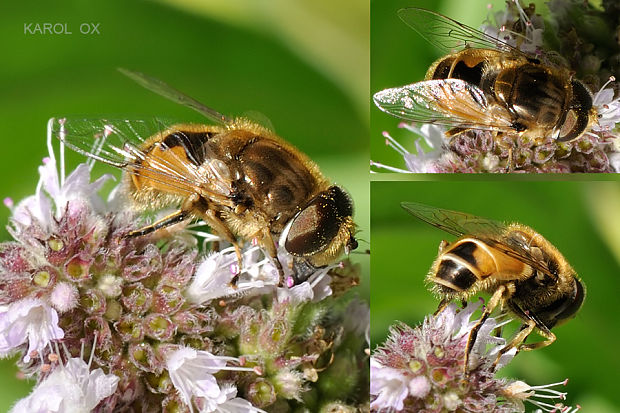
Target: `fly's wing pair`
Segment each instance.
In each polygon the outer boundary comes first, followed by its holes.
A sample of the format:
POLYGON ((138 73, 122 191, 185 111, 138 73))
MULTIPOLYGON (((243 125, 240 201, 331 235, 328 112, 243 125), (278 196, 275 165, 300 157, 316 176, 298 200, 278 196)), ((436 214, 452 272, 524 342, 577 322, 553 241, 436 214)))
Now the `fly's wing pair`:
MULTIPOLYGON (((181 193, 188 195, 194 192, 197 187, 206 182, 207 177, 221 177, 221 171, 213 170, 211 174, 199 169, 203 164, 199 161, 209 158, 206 147, 197 135, 178 127, 178 123, 164 118, 136 119, 67 118, 52 119, 52 133, 70 148, 90 158, 125 170, 132 174, 158 184, 168 186, 181 193), (170 148, 181 145, 186 156, 181 156, 170 148)), ((225 126, 232 124, 232 119, 204 105, 160 80, 141 73, 122 69, 118 69, 124 74, 143 86, 166 98, 195 110, 217 124, 225 126)), ((221 182, 225 187, 229 182, 221 182)), ((215 183, 210 179, 211 187, 215 183)))
POLYGON ((398 11, 398 15, 402 20, 422 37, 437 48, 441 50, 445 53, 449 53, 466 48, 487 49, 497 50, 509 53, 524 54, 520 50, 503 41, 448 17, 430 10, 418 8, 405 8, 398 11))
POLYGON ((514 131, 508 112, 496 106, 494 110, 490 110, 488 101, 482 90, 477 86, 460 79, 438 79, 419 82, 404 86, 382 90, 373 96, 374 103, 383 111, 391 115, 408 121, 442 125, 442 126, 502 131, 514 131))
MULTIPOLYGON (((439 79, 419 82, 405 86, 387 89, 376 93, 373 97, 374 103, 383 111, 395 117, 409 121, 443 125, 443 126, 509 132, 514 132, 510 115, 506 110, 496 107, 491 110, 490 104, 482 91, 478 86, 460 79, 439 79)), ((524 55, 521 51, 502 41, 475 29, 433 11, 417 8, 406 8, 398 12, 400 18, 430 43, 447 53, 457 49, 470 48, 499 50, 507 53, 524 55)))
POLYGON ((461 212, 432 207, 427 205, 411 202, 404 202, 400 205, 409 213, 425 222, 457 237, 471 236, 485 242, 509 256, 529 265, 535 269, 555 278, 548 265, 545 261, 535 258, 530 246, 531 241, 512 234, 506 224, 496 221, 461 212))

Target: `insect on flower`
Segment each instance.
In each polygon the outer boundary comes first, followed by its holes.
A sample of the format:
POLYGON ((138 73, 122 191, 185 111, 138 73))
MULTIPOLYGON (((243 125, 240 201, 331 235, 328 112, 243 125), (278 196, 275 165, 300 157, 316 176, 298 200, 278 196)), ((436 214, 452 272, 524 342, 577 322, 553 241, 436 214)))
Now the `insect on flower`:
POLYGON ((293 256, 294 282, 302 282, 316 268, 332 264, 340 254, 357 248, 352 200, 344 189, 329 182, 321 173, 317 165, 303 153, 265 127, 244 118, 228 118, 159 80, 138 72, 121 69, 123 73, 141 85, 171 100, 198 111, 216 124, 180 124, 162 120, 96 119, 61 118, 54 121, 54 132, 65 145, 82 154, 125 171, 125 186, 138 210, 156 210, 171 206, 178 206, 177 210, 164 218, 131 232, 127 236, 141 236, 183 221, 202 219, 223 239, 233 244, 240 264, 242 256, 239 241, 254 241, 264 248, 278 268, 282 284, 283 270, 277 256, 277 239, 282 236, 285 250, 293 256))
POLYGON ((423 81, 400 87, 383 90, 374 95, 374 102, 384 112, 408 121, 435 124, 450 127, 446 134, 449 138, 471 130, 480 130, 514 136, 522 136, 538 143, 551 139, 561 142, 574 141, 587 132, 597 118, 591 93, 582 82, 574 78, 571 70, 552 63, 547 59, 529 55, 505 42, 433 11, 416 8, 406 8, 398 12, 400 18, 428 41, 448 54, 435 62, 429 68, 423 81))
POLYGON ((557 248, 531 228, 518 223, 506 224, 460 212, 437 208, 417 203, 403 202, 402 207, 412 215, 459 238, 451 243, 444 240, 440 243, 438 256, 434 262, 427 277, 427 282, 432 285, 432 291, 442 299, 438 312, 442 310, 454 299, 466 301, 481 290, 492 294, 479 320, 472 329, 468 341, 464 370, 468 369, 468 359, 478 331, 497 306, 523 320, 523 326, 512 340, 498 352, 496 365, 502 355, 511 349, 531 350, 550 345, 556 340, 555 334, 550 331, 553 327, 573 318, 581 307, 585 298, 585 285, 557 248), (522 344, 535 329, 546 340, 529 344, 522 344))

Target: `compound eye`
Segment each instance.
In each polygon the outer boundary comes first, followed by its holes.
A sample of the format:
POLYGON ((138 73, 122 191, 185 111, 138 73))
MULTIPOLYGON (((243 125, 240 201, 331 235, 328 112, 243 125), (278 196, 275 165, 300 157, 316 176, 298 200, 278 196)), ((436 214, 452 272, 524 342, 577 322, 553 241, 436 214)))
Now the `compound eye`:
POLYGON ((581 82, 574 80, 571 82, 572 86, 573 96, 567 117, 560 131, 560 135, 557 140, 560 142, 569 142, 581 137, 588 127, 590 122, 590 113, 593 103, 592 95, 581 82))
POLYGON ((575 283, 573 291, 569 294, 560 297, 546 307, 539 310, 536 314, 540 319, 549 329, 557 325, 560 325, 574 317, 577 312, 581 307, 585 298, 585 289, 583 284, 579 279, 574 278, 575 283))
POLYGON ((332 186, 315 197, 294 217, 285 241, 285 249, 294 256, 310 256, 327 248, 334 238, 338 235, 341 226, 347 217, 351 216, 353 211, 352 202, 348 195, 338 186, 332 186))
POLYGON ((579 279, 575 278, 575 285, 574 294, 567 300, 566 305, 561 308, 561 310, 555 317, 557 320, 557 324, 561 324, 566 321, 574 317, 577 312, 581 307, 585 299, 585 289, 582 283, 579 279))

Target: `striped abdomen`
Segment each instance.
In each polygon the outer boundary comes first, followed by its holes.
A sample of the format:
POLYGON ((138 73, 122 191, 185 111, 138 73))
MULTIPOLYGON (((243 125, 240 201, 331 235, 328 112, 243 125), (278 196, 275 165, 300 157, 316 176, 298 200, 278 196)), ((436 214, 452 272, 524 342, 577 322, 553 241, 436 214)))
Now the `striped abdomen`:
POLYGON ((168 194, 187 196, 197 192, 203 180, 203 176, 198 176, 196 168, 202 165, 207 159, 206 144, 216 133, 213 127, 206 125, 176 125, 148 139, 141 150, 142 154, 135 163, 135 169, 129 168, 132 173, 131 177, 134 192, 147 189, 151 189, 168 194))
POLYGON ((498 280, 518 279, 528 274, 532 271, 531 267, 516 259, 508 256, 477 238, 463 238, 443 248, 433 266, 432 273, 429 280, 438 285, 440 291, 446 294, 463 292, 475 288, 475 284, 492 276, 498 280))
POLYGON ((540 64, 529 63, 500 71, 495 79, 494 86, 495 95, 500 103, 506 107, 515 118, 518 124, 516 127, 532 128, 537 127, 550 130, 560 125, 564 118, 571 92, 567 92, 566 83, 564 79, 540 64))

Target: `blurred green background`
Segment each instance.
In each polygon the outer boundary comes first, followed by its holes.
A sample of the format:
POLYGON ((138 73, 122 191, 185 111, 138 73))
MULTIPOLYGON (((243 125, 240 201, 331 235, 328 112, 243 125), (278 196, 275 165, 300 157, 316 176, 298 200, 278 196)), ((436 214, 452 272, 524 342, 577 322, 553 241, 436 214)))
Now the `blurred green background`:
MULTIPOLYGON (((465 1, 456 0, 371 0, 371 73, 370 96, 383 89, 402 86, 423 80, 427 70, 433 62, 443 55, 402 21, 396 14, 399 9, 409 7, 418 7, 433 10, 475 28, 479 28, 488 15, 505 9, 505 0, 465 1)), ((371 102, 371 132, 370 145, 371 160, 404 169, 405 164, 401 156, 394 150, 386 146, 382 132, 387 131, 410 151, 415 151, 414 140, 418 137, 411 133, 397 128, 400 120, 381 111, 371 102)), ((544 1, 535 2, 537 12, 544 14, 547 10, 544 1)), ((521 0, 523 5, 531 2, 521 0)))
MULTIPOLYGON (((110 117, 145 117, 157 115, 197 122, 205 121, 193 111, 170 102, 142 88, 116 71, 117 66, 145 72, 161 79, 225 114, 240 115, 247 111, 258 111, 268 118, 277 133, 316 160, 326 175, 349 190, 356 203, 356 220, 360 227, 359 238, 369 240, 368 164, 369 4, 363 0, 273 0, 260 2, 251 0, 173 1, 148 2, 115 0, 103 2, 70 1, 38 2, 3 2, 0 6, 0 37, 4 56, 0 68, 0 124, 3 131, 0 170, 0 197, 10 197, 17 201, 33 193, 38 179, 37 168, 45 154, 46 121, 52 116, 75 115, 110 117), (66 24, 69 34, 30 34, 36 23, 66 24), (97 25, 99 34, 80 34, 81 24, 90 31, 97 25)), ((0 362, 0 411, 6 411, 14 401, 28 394, 30 383, 16 380, 12 359, 0 362)), ((368 294, 368 257, 360 254, 353 257, 364 264, 363 294, 368 294)), ((0 207, 0 222, 7 222, 10 210, 0 207)), ((70 153, 69 165, 74 165, 83 158, 70 153)), ((94 173, 110 172, 110 167, 98 166, 94 173)), ((2 224, 0 240, 8 240, 8 235, 2 224)), ((369 247, 360 243, 361 250, 369 247)))
POLYGON ((500 374, 521 379, 532 385, 552 383, 569 377, 568 403, 581 404, 586 412, 608 413, 620 411, 617 395, 617 381, 620 368, 620 356, 617 350, 620 334, 617 317, 620 286, 620 181, 553 182, 521 181, 460 181, 454 178, 437 182, 371 182, 371 219, 372 233, 371 348, 384 341, 389 326, 398 319, 414 327, 436 310, 438 302, 425 287, 424 278, 437 254, 438 245, 442 239, 453 241, 454 237, 411 216, 400 207, 401 201, 414 201, 505 222, 517 221, 532 227, 556 246, 568 260, 586 284, 587 294, 584 306, 576 318, 553 330, 559 339, 547 348, 519 354, 500 374))

